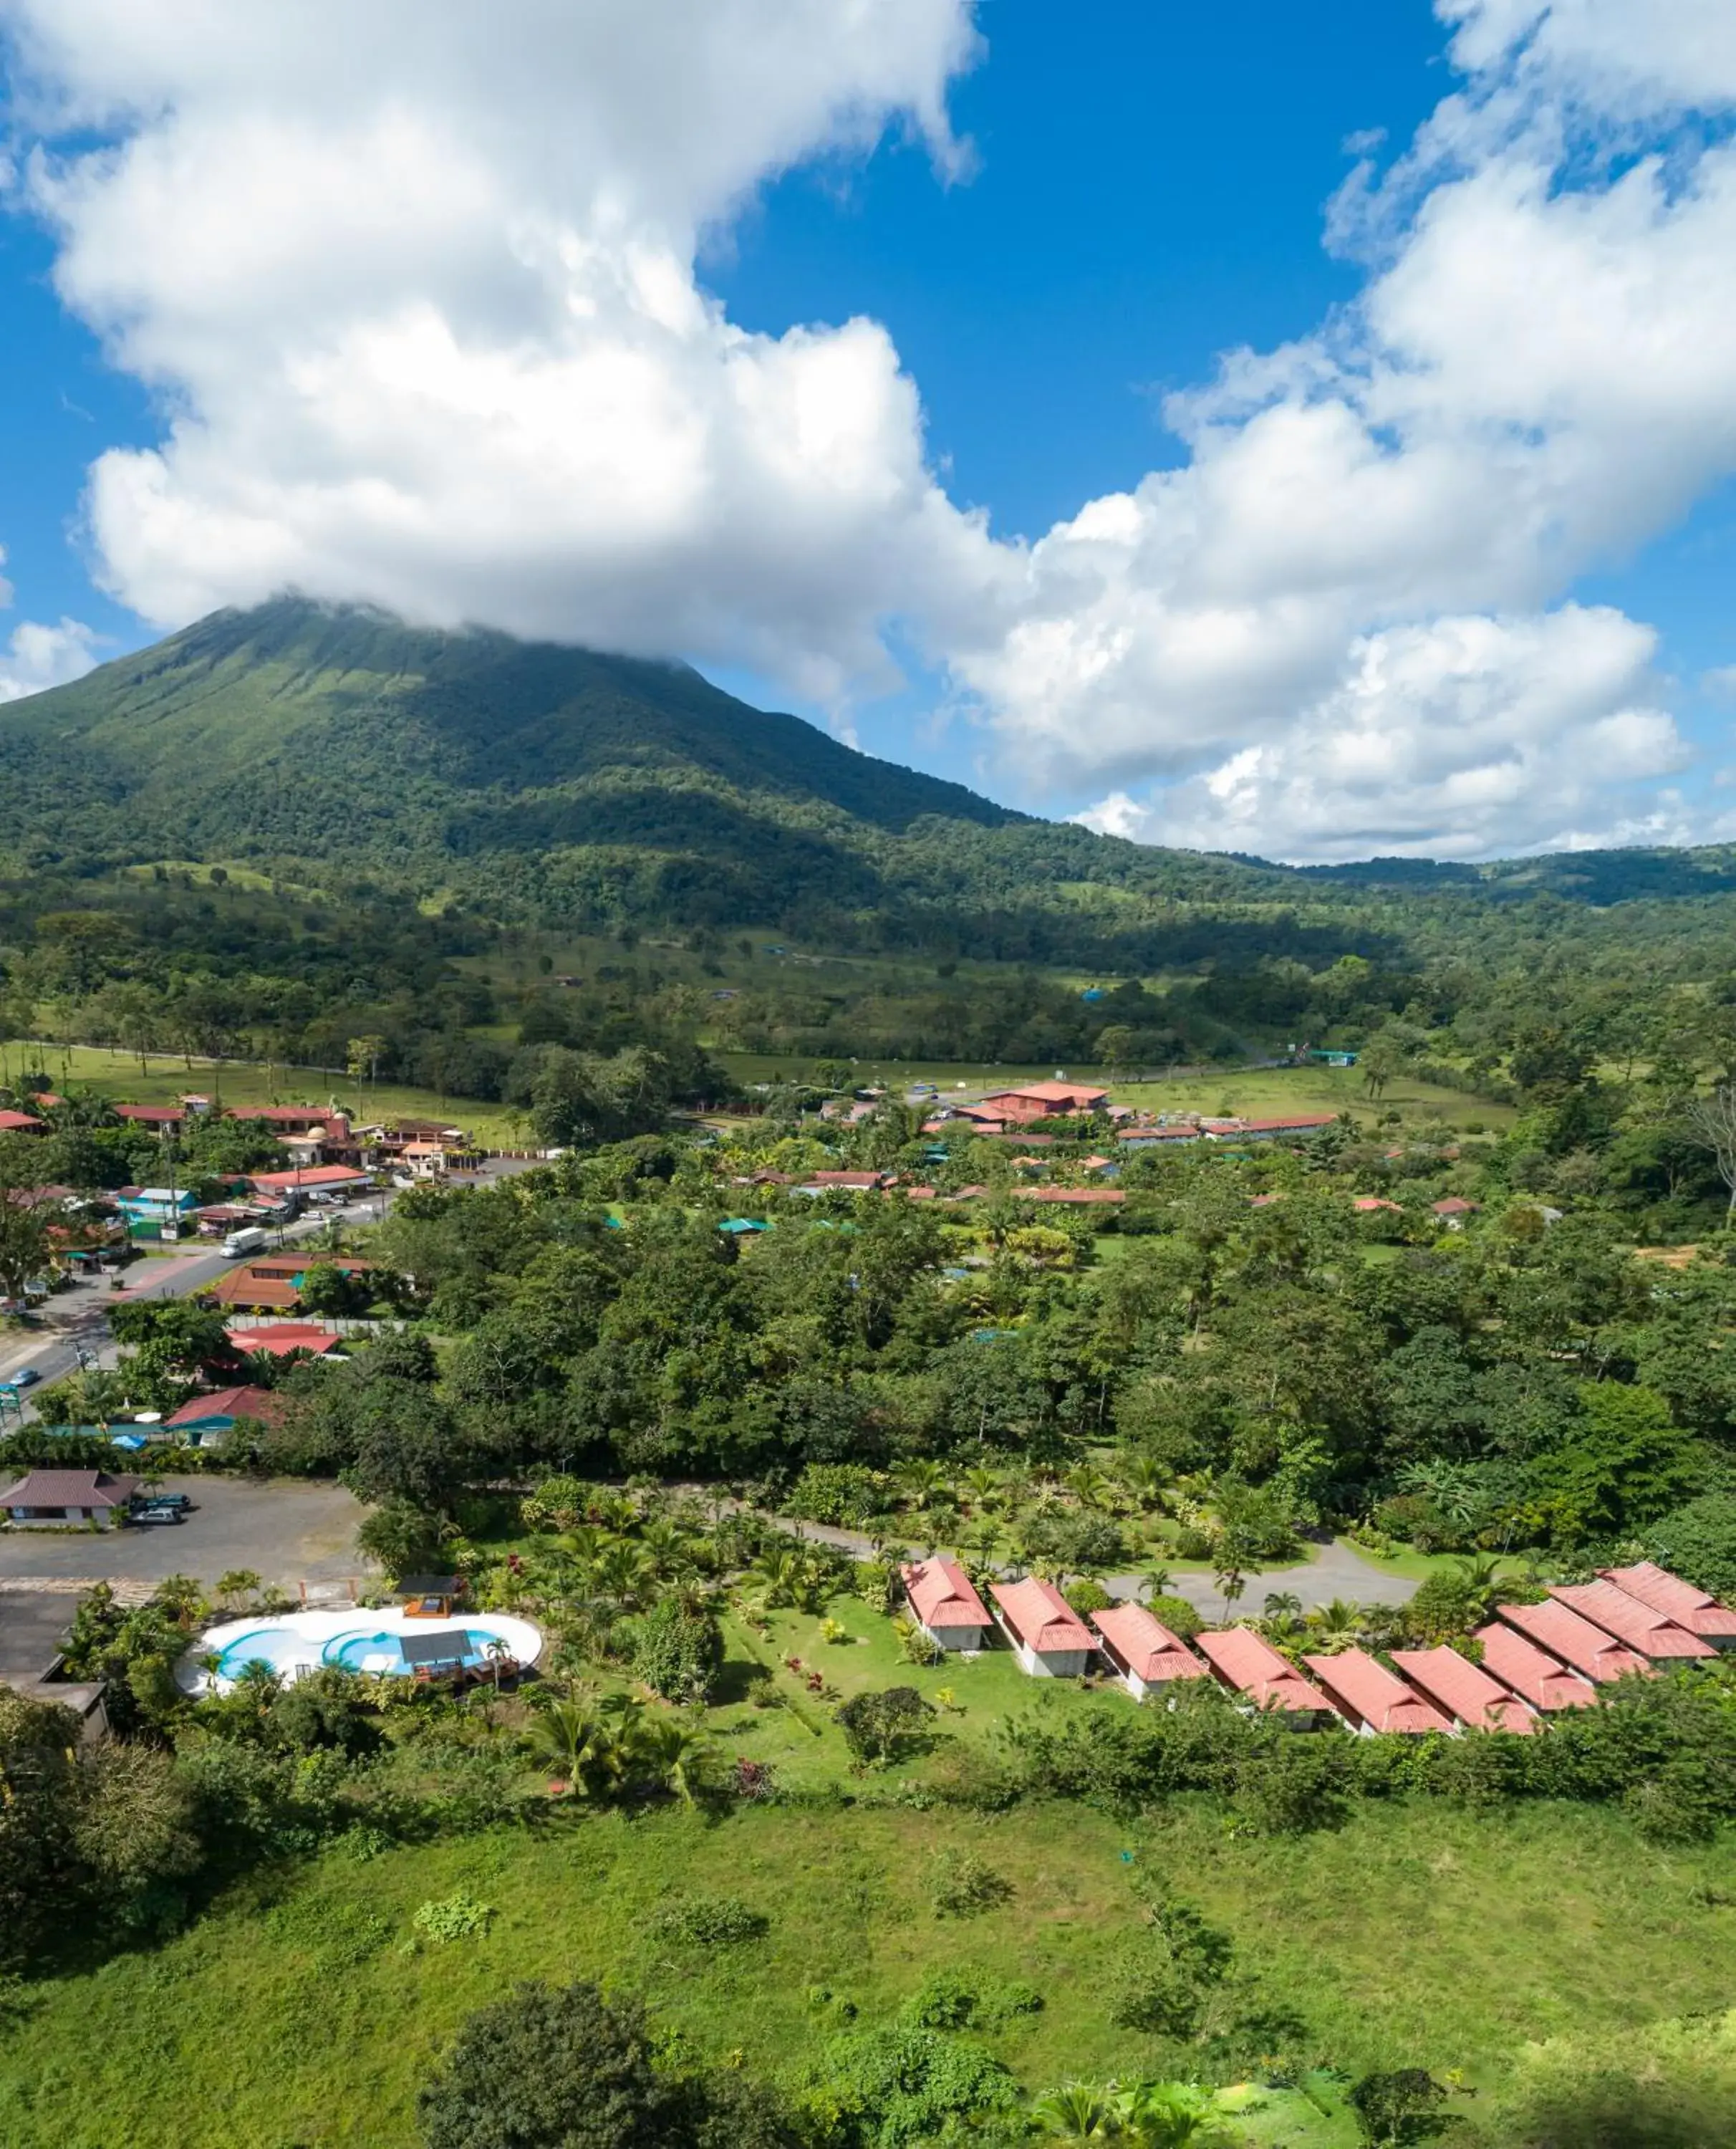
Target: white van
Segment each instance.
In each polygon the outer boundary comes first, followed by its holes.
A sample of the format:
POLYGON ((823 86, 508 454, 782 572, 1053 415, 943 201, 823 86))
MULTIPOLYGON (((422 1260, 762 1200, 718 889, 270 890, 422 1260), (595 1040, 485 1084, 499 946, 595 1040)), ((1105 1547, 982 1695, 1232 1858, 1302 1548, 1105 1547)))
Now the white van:
POLYGON ((223 1242, 221 1250, 225 1257, 237 1258, 254 1253, 264 1248, 268 1242, 268 1235, 262 1228, 249 1227, 233 1232, 223 1242))

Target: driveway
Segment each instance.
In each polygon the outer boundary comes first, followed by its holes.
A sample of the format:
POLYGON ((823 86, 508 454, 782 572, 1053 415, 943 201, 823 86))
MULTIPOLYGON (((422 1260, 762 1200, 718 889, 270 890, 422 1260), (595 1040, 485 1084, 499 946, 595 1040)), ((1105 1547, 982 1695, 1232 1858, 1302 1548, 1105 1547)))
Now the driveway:
POLYGON ((0 1532, 0 1586, 13 1590, 27 1583, 130 1581, 153 1583, 172 1574, 188 1574, 209 1584, 229 1570, 251 1569, 269 1583, 293 1588, 300 1582, 331 1582, 363 1575, 365 1567, 354 1550, 354 1534, 365 1508, 338 1486, 292 1481, 258 1482, 202 1476, 162 1480, 164 1490, 186 1492, 199 1506, 183 1524, 72 1535, 25 1531, 0 1532))

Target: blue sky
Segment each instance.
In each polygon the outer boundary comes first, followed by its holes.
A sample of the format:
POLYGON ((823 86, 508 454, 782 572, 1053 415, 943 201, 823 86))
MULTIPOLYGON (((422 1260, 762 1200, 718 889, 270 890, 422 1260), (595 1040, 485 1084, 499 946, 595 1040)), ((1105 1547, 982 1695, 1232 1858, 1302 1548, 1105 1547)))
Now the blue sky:
POLYGON ((0 664, 12 692, 276 586, 688 659, 754 701, 797 709, 873 750, 1122 833, 1304 858, 1391 849, 1470 857, 1565 843, 1723 836, 1736 558, 1736 10, 1707 0, 1345 0, 1316 11, 1270 0, 1102 0, 1089 11, 991 0, 716 0, 633 11, 616 0, 524 0, 513 50, 489 47, 458 0, 320 0, 265 24, 158 0, 0 0, 15 95, 12 214, 0 226, 0 535, 18 622, 78 626, 0 664), (1361 155, 1371 160, 1355 215, 1331 205, 1361 155), (1648 196, 1648 150, 1675 158, 1648 196))

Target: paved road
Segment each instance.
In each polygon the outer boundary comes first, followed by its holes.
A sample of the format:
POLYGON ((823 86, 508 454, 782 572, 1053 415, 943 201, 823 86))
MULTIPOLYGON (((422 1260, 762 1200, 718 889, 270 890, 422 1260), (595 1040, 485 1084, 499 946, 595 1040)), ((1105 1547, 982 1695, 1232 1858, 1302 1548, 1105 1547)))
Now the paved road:
POLYGON ((124 1579, 154 1583, 178 1573, 211 1583, 229 1570, 252 1569, 269 1583, 292 1588, 300 1581, 337 1581, 365 1573, 354 1550, 354 1533, 366 1509, 349 1493, 336 1485, 289 1481, 259 1482, 205 1476, 162 1480, 165 1490, 185 1492, 199 1506, 183 1525, 66 1535, 17 1531, 0 1535, 0 1583, 15 1588, 25 1583, 124 1579))
MULTIPOLYGON (((1418 1583, 1376 1568, 1343 1539, 1316 1548, 1313 1559, 1305 1565, 1266 1569, 1249 1577, 1242 1599, 1230 1612, 1231 1618, 1260 1614, 1266 1594, 1295 1594, 1306 1611, 1337 1599, 1361 1603, 1403 1604, 1415 1593, 1418 1583)), ((863 1560, 873 1555, 869 1539, 858 1532, 784 1517, 770 1517, 781 1527, 810 1542, 830 1544, 863 1560)), ((1170 1589, 1217 1622, 1225 1618, 1225 1601, 1209 1575, 1198 1573, 1174 1572, 1170 1589)), ((1113 1598, 1129 1598, 1143 1595, 1142 1573, 1130 1573, 1102 1577, 1102 1586, 1113 1598)), ((912 1531, 908 1540, 920 1553, 932 1548, 912 1531)))
MULTIPOLYGON (((78 1283, 50 1301, 53 1328, 0 1337, 0 1380, 8 1379, 26 1366, 35 1369, 42 1388, 88 1363, 112 1368, 118 1355, 108 1327, 108 1310, 114 1301, 189 1296, 207 1289, 238 1263, 214 1247, 203 1246, 175 1256, 149 1256, 128 1268, 126 1292, 114 1293, 108 1281, 78 1283)), ((271 1237, 272 1247, 301 1243, 323 1231, 331 1215, 352 1229, 376 1220, 390 1206, 394 1195, 375 1194, 344 1210, 310 1213, 271 1237)), ((483 1184, 512 1176, 533 1167, 529 1160, 491 1160, 476 1176, 483 1184)), ((37 1390, 24 1395, 24 1417, 34 1417, 37 1390)), ((8 1412, 6 1422, 18 1422, 8 1412)))

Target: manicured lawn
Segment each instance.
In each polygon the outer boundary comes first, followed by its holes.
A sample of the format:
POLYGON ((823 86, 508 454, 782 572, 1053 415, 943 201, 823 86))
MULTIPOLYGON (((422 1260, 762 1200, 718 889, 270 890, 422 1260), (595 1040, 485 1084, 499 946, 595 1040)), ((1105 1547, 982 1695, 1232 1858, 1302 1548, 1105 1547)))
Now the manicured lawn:
MULTIPOLYGON (((1129 1869, 1157 1874, 1230 1932, 1262 1999, 1301 2014, 1314 2053, 1350 2073, 1411 2063, 1461 2071, 1486 2143, 1534 2141, 1504 2115, 1544 2077, 1577 2081, 1589 2066, 1642 2069, 1665 2053, 1671 2087, 1728 2076, 1733 2048, 1708 2026, 1668 2026, 1727 2005, 1736 1979, 1736 1913, 1725 1907, 1736 1872, 1730 1849, 1656 1851, 1638 1841, 1619 1816, 1583 1809, 1475 1814, 1440 1805, 1364 1807, 1340 1834, 1274 1842, 1230 1836, 1215 1809, 1183 1800, 1150 1821, 1127 1824, 1080 1808, 1021 1807, 999 1816, 858 1807, 743 1808, 714 1823, 670 1809, 629 1816, 561 1809, 547 1824, 354 1860, 340 1852, 240 1891, 179 1939, 48 1987, 0 2039, 0 2139, 11 2149, 411 2149, 414 2088, 464 2016, 525 1976, 591 1976, 645 1996, 692 2056, 795 2077, 840 2028, 839 1998, 867 2025, 886 2018, 936 1966, 961 1965, 1034 1985, 1045 2005, 990 2039, 1030 2089, 1145 2066, 1145 2041, 1109 2023, 1104 1969, 1134 1925, 1129 1869), (708 1950, 659 1936, 652 1920, 672 1891, 736 1895, 771 1920, 763 1940, 708 1950), (942 1845, 973 1847, 1012 1885, 1005 1905, 964 1922, 936 1919, 927 1899, 929 1861, 942 1845), (485 1936, 445 1946, 415 1941, 415 1909, 462 1889, 495 1911, 485 1936)), ((1349 2149, 1353 2132, 1288 2095, 1248 2114, 1243 2132, 1271 2149, 1349 2149)), ((1730 2136, 1713 2133, 1603 2137, 1708 2149, 1730 2136)))

